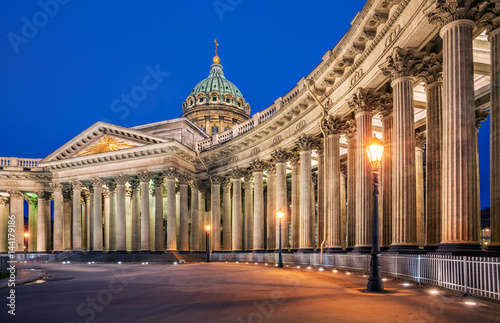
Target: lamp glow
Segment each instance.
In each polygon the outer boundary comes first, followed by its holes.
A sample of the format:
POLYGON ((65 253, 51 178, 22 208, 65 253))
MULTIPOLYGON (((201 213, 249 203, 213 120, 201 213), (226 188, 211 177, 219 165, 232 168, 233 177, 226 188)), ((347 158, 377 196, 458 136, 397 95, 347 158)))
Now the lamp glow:
POLYGON ((210 225, 206 225, 205 229, 206 227, 206 231, 210 231, 210 225))
POLYGON ((381 164, 382 160, 382 156, 384 148, 384 146, 381 140, 374 136, 371 141, 367 148, 366 148, 369 160, 374 170, 378 170, 381 164))

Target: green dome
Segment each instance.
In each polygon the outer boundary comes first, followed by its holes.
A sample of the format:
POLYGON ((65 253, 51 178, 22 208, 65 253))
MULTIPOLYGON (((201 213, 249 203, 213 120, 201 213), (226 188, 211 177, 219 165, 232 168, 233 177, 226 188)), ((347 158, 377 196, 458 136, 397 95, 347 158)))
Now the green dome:
POLYGON ((197 84, 193 89, 186 100, 183 104, 183 110, 185 111, 193 107, 198 107, 202 105, 213 105, 217 104, 234 107, 243 110, 246 114, 250 115, 250 108, 248 103, 246 103, 242 94, 238 88, 231 82, 224 77, 222 65, 216 63, 211 65, 210 73, 208 77, 197 84))

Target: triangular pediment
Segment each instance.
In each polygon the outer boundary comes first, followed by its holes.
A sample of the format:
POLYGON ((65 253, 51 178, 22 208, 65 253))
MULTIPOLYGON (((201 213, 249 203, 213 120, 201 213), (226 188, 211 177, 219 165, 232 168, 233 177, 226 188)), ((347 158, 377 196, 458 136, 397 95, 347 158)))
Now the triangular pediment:
POLYGON ((42 160, 41 163, 83 156, 94 155, 107 152, 120 150, 161 143, 167 141, 166 139, 152 135, 142 131, 122 127, 102 122, 97 122, 42 160))

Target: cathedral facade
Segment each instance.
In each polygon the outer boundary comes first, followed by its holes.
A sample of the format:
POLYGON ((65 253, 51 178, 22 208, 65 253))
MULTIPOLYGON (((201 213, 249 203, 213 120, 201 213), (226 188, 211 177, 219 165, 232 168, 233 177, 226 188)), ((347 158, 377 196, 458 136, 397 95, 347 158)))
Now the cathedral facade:
POLYGON ((499 1, 389 0, 369 0, 340 42, 324 54, 320 63, 292 89, 262 111, 251 115, 250 106, 236 86, 225 78, 220 60, 216 54, 208 78, 197 84, 184 101, 180 118, 126 128, 99 121, 43 159, 0 158, 0 252, 24 251, 24 209, 29 208, 27 252, 197 252, 206 250, 205 227, 210 225, 210 251, 276 251, 279 240, 277 210, 283 210, 282 244, 292 252, 324 252, 370 251, 372 239, 373 203, 372 170, 364 148, 374 135, 385 143, 380 179, 380 244, 383 249, 396 252, 433 251, 479 251, 481 247, 477 138, 480 124, 489 114, 491 125, 491 248, 500 247, 500 54, 499 1), (15 229, 15 234, 9 237, 9 228, 15 229))

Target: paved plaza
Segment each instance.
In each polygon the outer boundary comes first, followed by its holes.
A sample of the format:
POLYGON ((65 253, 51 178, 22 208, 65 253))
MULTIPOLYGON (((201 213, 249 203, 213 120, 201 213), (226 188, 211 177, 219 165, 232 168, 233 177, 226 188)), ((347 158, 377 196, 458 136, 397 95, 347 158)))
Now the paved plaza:
MULTIPOLYGON (((324 270, 290 267, 282 269, 275 268, 270 264, 203 263, 178 265, 144 264, 45 264, 41 269, 47 273, 43 279, 16 287, 16 316, 7 315, 7 306, 2 306, 0 322, 225 322, 495 322, 500 316, 500 302, 476 298, 465 298, 458 293, 426 285, 420 286, 404 286, 405 281, 389 279, 384 282, 387 291, 382 294, 370 294, 365 291, 367 278, 361 273, 341 271, 324 270), (464 302, 472 302, 476 305, 468 305, 464 302)), ((4 303, 9 294, 9 288, 1 288, 0 295, 4 303)))

